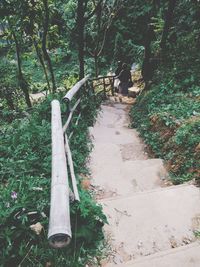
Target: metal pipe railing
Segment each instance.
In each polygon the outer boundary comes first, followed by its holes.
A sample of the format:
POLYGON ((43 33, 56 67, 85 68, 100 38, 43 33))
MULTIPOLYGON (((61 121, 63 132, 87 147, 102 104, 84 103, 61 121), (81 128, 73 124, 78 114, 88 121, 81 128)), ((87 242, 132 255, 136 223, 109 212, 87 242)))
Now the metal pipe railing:
POLYGON ((71 237, 70 211, 69 204, 69 189, 68 178, 66 157, 65 153, 64 140, 61 117, 60 104, 58 100, 53 100, 51 104, 52 106, 52 170, 51 193, 50 220, 49 225, 48 237, 50 245, 55 248, 60 248, 64 247, 70 243, 71 237))

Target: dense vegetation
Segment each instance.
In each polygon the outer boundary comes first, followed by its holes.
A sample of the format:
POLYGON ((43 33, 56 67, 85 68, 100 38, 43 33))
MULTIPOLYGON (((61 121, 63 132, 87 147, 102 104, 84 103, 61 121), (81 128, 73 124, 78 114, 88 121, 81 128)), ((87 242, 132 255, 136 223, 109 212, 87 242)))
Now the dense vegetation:
MULTIPOLYGON (((133 125, 137 127, 154 154, 165 159, 171 177, 176 184, 195 178, 197 182, 200 178, 199 168, 200 154, 200 92, 199 79, 200 53, 199 49, 200 39, 200 2, 196 0, 150 0, 75 0, 1 0, 0 5, 0 171, 0 262, 1 266, 71 266, 84 266, 98 251, 102 238, 102 226, 106 221, 99 206, 95 204, 90 194, 79 186, 82 200, 80 204, 72 204, 71 210, 73 239, 69 248, 59 251, 49 249, 46 239, 48 222, 51 161, 50 118, 50 101, 54 98, 61 99, 62 95, 80 78, 89 73, 93 76, 107 73, 109 69, 116 67, 116 61, 121 60, 129 64, 138 63, 145 86, 132 109, 131 114, 133 125), (47 91, 48 96, 44 101, 33 105, 30 93, 47 91), (44 228, 38 236, 29 226, 39 221, 44 228)), ((91 147, 87 134, 87 127, 93 123, 99 103, 98 99, 94 102, 86 98, 83 107, 83 116, 71 142, 76 174, 87 172, 84 165, 91 147)))
MULTIPOLYGON (((103 237, 102 232, 102 227, 106 220, 101 210, 101 207, 96 205, 90 194, 79 185, 81 203, 71 203, 71 219, 73 239, 67 249, 59 250, 50 249, 47 240, 47 236, 49 209, 51 166, 51 146, 50 103, 52 96, 51 96, 41 104, 34 107, 30 114, 24 118, 16 119, 5 129, 1 129, 1 158, 0 162, 1 166, 1 186, 0 207, 1 213, 0 236, 1 266, 46 266, 49 262, 50 266, 85 266, 86 262, 92 261, 92 256, 98 254, 98 247, 103 237), (42 232, 38 235, 30 228, 38 222, 42 225, 42 232)), ((99 103, 93 101, 93 105, 87 102, 92 100, 87 98, 82 106, 82 112, 83 116, 78 126, 73 128, 74 134, 71 141, 71 145, 76 173, 86 173, 85 162, 91 148, 88 138, 88 127, 94 120, 99 103)), ((53 97, 60 99, 61 95, 54 95, 53 97)))
POLYGON ((133 121, 133 125, 138 128, 142 136, 150 147, 154 155, 165 159, 166 166, 170 173, 173 183, 181 183, 193 179, 199 182, 200 178, 200 102, 199 70, 200 56, 198 47, 200 39, 199 21, 200 7, 199 1, 168 1, 168 4, 157 6, 155 5, 151 19, 151 23, 149 27, 152 27, 153 33, 148 50, 149 58, 144 59, 142 71, 143 75, 146 80, 145 89, 142 94, 138 97, 136 104, 132 109, 131 114, 133 121))

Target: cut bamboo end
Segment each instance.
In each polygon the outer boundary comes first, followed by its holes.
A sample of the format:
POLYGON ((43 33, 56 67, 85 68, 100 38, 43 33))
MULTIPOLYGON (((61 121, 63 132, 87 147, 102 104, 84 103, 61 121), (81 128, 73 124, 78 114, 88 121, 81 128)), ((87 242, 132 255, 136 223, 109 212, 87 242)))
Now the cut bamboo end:
POLYGON ((87 76, 75 84, 67 93, 64 97, 63 100, 66 101, 71 101, 73 97, 86 82, 89 78, 89 75, 87 75, 87 76))
POLYGON ((57 234, 50 236, 48 240, 49 240, 49 245, 53 248, 61 248, 65 247, 70 243, 71 239, 72 238, 68 235, 63 233, 58 233, 60 234, 57 234))

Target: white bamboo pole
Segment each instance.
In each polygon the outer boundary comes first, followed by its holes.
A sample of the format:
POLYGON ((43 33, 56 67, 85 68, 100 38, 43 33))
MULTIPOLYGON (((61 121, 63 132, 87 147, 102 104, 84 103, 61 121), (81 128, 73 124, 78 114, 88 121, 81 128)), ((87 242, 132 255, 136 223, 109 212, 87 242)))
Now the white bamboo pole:
MULTIPOLYGON (((79 114, 75 124, 77 126, 79 121, 81 117, 81 114, 79 114)), ((73 130, 70 134, 68 139, 70 140, 74 132, 73 130)))
POLYGON ((48 236, 49 242, 52 247, 56 248, 60 248, 68 245, 71 239, 70 209, 69 208, 69 190, 68 179, 66 158, 64 144, 64 138, 63 134, 61 118, 60 105, 58 100, 53 100, 51 104, 52 106, 52 170, 51 193, 51 197, 50 216, 48 236))
POLYGON ((65 149, 67 156, 67 158, 70 170, 71 177, 73 189, 74 194, 75 198, 75 200, 80 201, 80 199, 78 191, 76 179, 74 169, 72 157, 70 148, 67 136, 65 133, 65 149))
POLYGON ((67 121, 63 127, 63 133, 66 131, 72 118, 72 116, 75 110, 79 104, 81 99, 79 98, 71 110, 71 111, 68 117, 67 121))
POLYGON ((73 97, 78 91, 81 87, 81 86, 85 84, 85 82, 89 79, 89 75, 87 75, 87 76, 75 84, 67 93, 63 98, 65 100, 71 101, 73 97))

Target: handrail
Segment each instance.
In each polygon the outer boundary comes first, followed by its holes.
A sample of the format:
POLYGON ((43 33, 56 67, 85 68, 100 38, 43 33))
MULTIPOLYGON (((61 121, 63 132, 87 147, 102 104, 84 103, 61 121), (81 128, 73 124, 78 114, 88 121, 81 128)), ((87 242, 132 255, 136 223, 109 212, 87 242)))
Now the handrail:
POLYGON ((63 98, 63 100, 66 100, 71 101, 73 97, 78 91, 86 82, 89 78, 89 75, 87 75, 87 76, 75 84, 67 93, 63 98))
POLYGON ((69 192, 68 177, 66 159, 65 151, 64 146, 64 139, 63 134, 61 117, 60 104, 58 100, 53 100, 51 104, 52 106, 52 170, 51 193, 50 218, 49 225, 48 237, 50 245, 55 248, 60 248, 68 245, 71 239, 70 211, 69 206, 69 192))
MULTIPOLYGON (((92 90, 94 94, 94 85, 91 81, 99 80, 103 78, 104 88, 104 93, 106 96, 106 87, 105 78, 112 78, 111 85, 112 93, 113 91, 114 76, 99 77, 93 80, 89 79, 89 76, 87 76, 81 80, 74 85, 67 93, 62 100, 65 100, 67 107, 67 120, 63 127, 62 124, 60 106, 59 100, 54 100, 51 102, 52 108, 52 170, 51 193, 51 198, 50 215, 48 237, 49 242, 50 246, 57 248, 61 248, 67 246, 70 242, 72 236, 71 231, 70 215, 69 200, 69 186, 68 179, 67 162, 69 166, 69 170, 73 188, 74 198, 76 201, 80 201, 74 169, 72 156, 70 148, 69 141, 73 134, 73 130, 70 134, 69 127, 74 112, 78 109, 79 113, 76 120, 75 125, 77 125, 81 117, 81 107, 79 110, 78 108, 81 104, 81 95, 83 94, 78 94, 78 99, 73 103, 73 107, 71 109, 70 103, 73 98, 81 88, 84 85, 89 81, 91 82, 92 90), (66 135, 69 134, 69 137, 66 135)), ((86 92, 89 93, 87 89, 86 92)))
POLYGON ((69 125, 72 118, 74 112, 77 107, 80 103, 80 99, 79 98, 71 110, 66 123, 64 124, 63 129, 63 133, 66 131, 69 125))
MULTIPOLYGON (((73 161, 66 131, 69 125, 75 110, 81 102, 80 97, 75 103, 72 109, 71 109, 64 127, 62 127, 61 113, 60 108, 60 104, 58 100, 54 100, 51 102, 52 108, 52 170, 51 193, 50 216, 49 223, 48 238, 50 246, 54 248, 61 248, 67 246, 70 242, 72 236, 71 231, 70 217, 69 198, 69 185, 68 180, 67 161, 69 165, 70 176, 71 176, 74 195, 75 201, 80 201, 73 165, 73 161)), ((69 103, 81 87, 86 83, 90 76, 87 76, 72 87, 67 93, 64 98, 64 100, 67 100, 67 106, 69 103)), ((80 113, 78 117, 80 119, 80 113)))
POLYGON ((80 201, 80 199, 77 187, 75 174, 74 169, 72 157, 70 148, 68 139, 66 133, 65 136, 65 150, 67 155, 70 171, 71 175, 72 183, 74 194, 75 200, 80 201))
POLYGON ((110 75, 108 76, 102 76, 90 79, 91 80, 93 81, 103 79, 109 78, 107 79, 111 78, 115 78, 117 76, 115 75, 110 75))
POLYGON ((114 94, 114 82, 116 75, 110 75, 108 76, 102 76, 91 79, 89 79, 93 82, 101 80, 103 80, 102 83, 99 84, 99 83, 96 85, 94 83, 94 86, 97 86, 103 85, 103 90, 99 91, 101 92, 103 91, 105 99, 106 97, 106 86, 111 85, 111 91, 113 96, 114 94), (110 80, 109 81, 109 83, 106 83, 106 79, 110 80))

